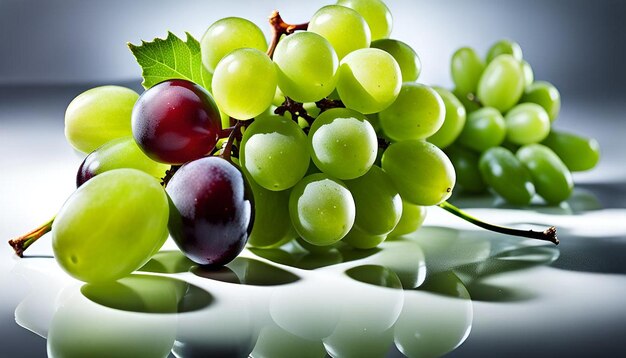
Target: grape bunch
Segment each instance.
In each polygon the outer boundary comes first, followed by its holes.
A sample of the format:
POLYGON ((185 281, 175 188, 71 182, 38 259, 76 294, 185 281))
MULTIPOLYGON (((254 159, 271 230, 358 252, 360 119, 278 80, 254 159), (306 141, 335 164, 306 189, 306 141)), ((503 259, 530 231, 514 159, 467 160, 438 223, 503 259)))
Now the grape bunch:
MULTIPOLYGON (((235 16, 214 22, 199 42, 188 35, 187 43, 170 33, 167 39, 130 47, 143 70, 145 92, 140 95, 129 89, 116 86, 97 87, 81 94, 69 104, 65 118, 66 138, 73 147, 87 155, 77 171, 77 189, 52 221, 11 242, 19 255, 47 231, 52 231, 54 255, 62 268, 76 278, 88 282, 116 280, 143 266, 161 247, 169 234, 184 254, 198 264, 210 267, 228 264, 248 245, 258 248, 274 248, 294 240, 308 251, 321 252, 341 242, 358 249, 374 248, 388 238, 418 230, 424 220, 427 207, 437 205, 477 225, 500 232, 558 242, 553 227, 543 232, 516 230, 483 223, 446 202, 455 187, 456 175, 453 163, 441 149, 454 141, 474 143, 483 149, 501 144, 506 134, 500 113, 519 101, 522 64, 508 54, 496 57, 481 77, 471 66, 482 66, 482 62, 462 61, 455 73, 468 97, 475 92, 467 77, 481 78, 478 97, 487 107, 472 112, 465 124, 466 109, 452 92, 418 83, 422 62, 408 44, 391 38, 392 14, 381 0, 341 0, 318 10, 306 24, 286 24, 276 10, 269 20, 274 34, 269 44, 257 24, 235 16), (488 129, 479 123, 496 121, 496 129, 488 129), (493 138, 492 131, 499 131, 500 139, 493 138)), ((542 153, 546 151, 537 145, 520 149, 517 156, 505 156, 506 164, 521 172, 519 162, 542 171, 558 160, 542 153)), ((510 125, 538 141, 546 138, 534 135, 535 126, 544 124, 538 106, 511 110, 510 125)), ((545 105, 544 90, 526 96, 545 105)), ((503 155, 486 153, 487 169, 503 155)), ((539 193, 541 179, 533 179, 539 193)), ((541 128, 548 134, 549 124, 541 128)))
POLYGON ((567 199, 571 195, 573 188, 572 172, 590 170, 596 165, 599 159, 599 146, 596 140, 556 129, 552 126, 559 114, 561 106, 560 93, 554 85, 545 81, 535 81, 533 71, 529 63, 523 60, 521 47, 515 41, 501 40, 491 46, 484 61, 472 48, 464 47, 454 52, 451 62, 451 75, 456 88, 451 92, 441 89, 447 111, 445 125, 428 140, 446 151, 457 170, 459 191, 470 193, 482 193, 488 188, 511 204, 523 206, 528 205, 536 194, 549 204, 557 204, 567 199))

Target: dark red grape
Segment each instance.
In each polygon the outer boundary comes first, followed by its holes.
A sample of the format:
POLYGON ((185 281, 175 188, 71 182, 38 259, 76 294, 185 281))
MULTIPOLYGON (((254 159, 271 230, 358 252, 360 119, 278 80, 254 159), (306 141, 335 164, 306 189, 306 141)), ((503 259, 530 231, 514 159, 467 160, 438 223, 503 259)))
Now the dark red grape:
POLYGON ((201 87, 189 81, 176 79, 162 82, 149 89, 142 94, 133 108, 132 117, 132 134, 142 150, 152 159, 161 162, 171 164, 180 164, 200 158, 210 152, 214 147, 219 137, 221 122, 219 111, 211 95, 201 87))
POLYGON ((183 165, 174 175, 167 185, 167 192, 172 200, 169 228, 170 233, 180 249, 190 259, 198 264, 216 266, 223 265, 231 261, 243 250, 252 229, 254 210, 252 193, 241 171, 225 159, 218 157, 206 157, 183 165))

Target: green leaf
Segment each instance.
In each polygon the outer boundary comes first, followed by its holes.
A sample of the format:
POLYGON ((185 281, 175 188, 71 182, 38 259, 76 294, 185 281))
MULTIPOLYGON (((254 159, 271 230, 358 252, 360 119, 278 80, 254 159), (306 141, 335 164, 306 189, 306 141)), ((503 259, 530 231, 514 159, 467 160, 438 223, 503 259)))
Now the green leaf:
POLYGON ((186 33, 187 38, 185 42, 169 31, 167 37, 164 39, 157 38, 150 42, 143 41, 139 46, 129 43, 128 46, 140 66, 142 67, 143 87, 147 89, 160 82, 171 79, 183 79, 192 81, 210 91, 212 76, 205 68, 202 63, 200 49, 200 43, 188 33, 186 33))

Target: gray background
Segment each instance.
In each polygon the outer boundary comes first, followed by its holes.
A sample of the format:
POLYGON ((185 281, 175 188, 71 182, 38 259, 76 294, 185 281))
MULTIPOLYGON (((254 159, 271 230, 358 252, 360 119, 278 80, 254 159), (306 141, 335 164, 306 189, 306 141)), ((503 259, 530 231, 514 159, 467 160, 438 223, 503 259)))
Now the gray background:
MULTIPOLYGON (((491 43, 501 38, 515 39, 521 44, 525 57, 534 67, 537 78, 554 82, 566 98, 575 95, 620 98, 625 93, 626 68, 623 64, 626 52, 626 2, 618 0, 561 0, 545 1, 481 0, 475 1, 455 0, 421 1, 389 0, 388 4, 394 15, 395 24, 392 36, 408 43, 416 49, 425 66, 420 82, 447 85, 451 83, 448 67, 451 54, 460 46, 472 46, 484 54, 491 43)), ((0 85, 16 84, 67 83, 104 83, 134 80, 139 77, 139 70, 125 43, 164 36, 168 29, 180 35, 187 31, 199 38, 212 22, 225 16, 240 16, 253 20, 267 33, 266 19, 272 9, 280 9, 286 20, 292 22, 304 22, 321 6, 332 2, 328 1, 243 0, 229 1, 192 0, 186 1, 166 0, 152 1, 144 0, 126 1, 120 0, 98 1, 70 0, 63 1, 19 0, 0 0, 0 85)))

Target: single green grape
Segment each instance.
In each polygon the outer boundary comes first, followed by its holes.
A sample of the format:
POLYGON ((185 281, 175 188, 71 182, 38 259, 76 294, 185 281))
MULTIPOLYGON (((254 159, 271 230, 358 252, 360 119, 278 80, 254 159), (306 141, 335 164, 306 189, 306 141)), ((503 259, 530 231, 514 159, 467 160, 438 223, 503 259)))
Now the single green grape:
POLYGON ((446 148, 446 152, 455 169, 456 175, 456 188, 457 188, 464 192, 474 194, 483 193, 487 188, 480 172, 479 165, 480 154, 458 145, 454 145, 446 148))
POLYGON ((450 197, 456 180, 454 167, 444 152, 434 145, 428 142, 416 140, 412 140, 393 143, 387 148, 382 157, 382 168, 388 173, 403 199, 413 204, 426 206, 437 205, 450 197))
POLYGON ((125 276, 141 267, 163 244, 168 236, 167 226, 169 213, 168 198, 158 180, 136 169, 116 169, 98 175, 81 186, 65 203, 57 215, 52 227, 52 245, 55 257, 60 266, 70 275, 85 282, 98 282, 115 280, 125 276))
POLYGON ((415 205, 408 202, 402 199, 402 214, 400 219, 398 223, 392 232, 387 236, 390 238, 404 235, 412 233, 419 229, 422 225, 427 215, 427 209, 425 206, 415 205))
POLYGON ((253 48, 242 48, 233 51, 222 59, 216 67, 212 81, 213 94, 216 102, 220 109, 228 115, 236 119, 245 120, 253 118, 261 114, 271 105, 276 93, 277 83, 277 75, 275 66, 271 59, 265 53, 253 48))
POLYGON ((551 122, 552 122, 557 118, 560 111, 561 103, 560 94, 557 88, 549 82, 543 81, 537 81, 527 87, 524 94, 521 99, 521 102, 528 102, 535 103, 543 107, 548 114, 551 122))
POLYGON ((527 88, 534 83, 534 72, 530 64, 526 61, 522 61, 522 69, 524 76, 524 80, 525 88, 527 88))
POLYGON ((523 62, 523 54, 520 45, 516 42, 509 40, 500 40, 491 46, 489 50, 487 55, 486 62, 489 63, 499 56, 503 54, 511 55, 513 58, 519 62, 523 62))
POLYGON ((314 122, 308 134, 311 157, 316 166, 328 175, 342 180, 358 178, 370 170, 376 158, 378 143, 375 131, 365 116, 355 111, 344 108, 336 108, 324 111, 314 122))
POLYGON ((554 151, 568 168, 571 171, 584 171, 589 170, 595 167, 600 159, 600 150, 599 143, 594 138, 588 138, 574 134, 561 131, 553 130, 541 144, 545 145, 554 151))
POLYGON ((117 86, 101 86, 85 91, 72 100, 65 113, 65 135, 68 141, 75 149, 84 153, 89 153, 111 140, 118 138, 132 135, 131 122, 131 115, 133 107, 140 95, 128 88, 117 86))
POLYGON ((388 38, 391 33, 393 21, 392 16, 390 11, 383 1, 379 0, 339 0, 336 4, 351 8, 355 10, 364 17, 371 31, 372 40, 388 38))
POLYGON ((517 152, 516 155, 520 160, 529 170, 536 189, 537 194, 543 198, 550 204, 557 204, 569 198, 573 190, 573 181, 571 173, 567 167, 555 153, 549 148, 540 144, 530 144, 520 148, 517 152))
POLYGON ((354 200, 350 192, 342 182, 320 173, 307 176, 292 189, 289 200, 289 214, 294 227, 302 239, 314 245, 321 246, 331 245, 339 241, 349 232, 353 225, 356 213, 354 200))
POLYGON ((500 111, 505 112, 515 105, 521 97, 524 91, 524 74, 519 61, 510 55, 505 54, 497 57, 488 64, 482 75, 478 84, 477 93, 478 98, 484 106, 494 107, 500 111))
POLYGON ((356 248, 367 249, 378 246, 397 225, 402 215, 402 200, 391 179, 380 167, 373 166, 366 174, 356 179, 346 181, 345 184, 352 194, 356 208, 356 215, 354 225, 343 241, 356 248))
POLYGON ((504 140, 506 136, 506 127, 504 119, 497 109, 489 107, 485 107, 469 114, 464 127, 457 140, 465 146, 476 151, 481 152, 489 148, 500 145, 504 140))
POLYGON ((338 58, 331 44, 323 37, 313 32, 298 32, 281 40, 276 47, 273 58, 278 70, 278 84, 283 94, 299 102, 316 102, 326 97, 335 89, 337 78, 338 58))
POLYGON ((381 126, 385 135, 395 141, 419 139, 424 139, 432 135, 440 129, 444 122, 446 114, 446 107, 440 95, 432 88, 424 85, 411 82, 403 83, 397 99, 388 107, 379 113, 379 117, 381 126))
POLYGON ((467 47, 459 48, 452 56, 451 63, 451 71, 452 79, 456 87, 457 93, 463 96, 465 96, 470 93, 475 94, 476 92, 479 81, 485 68, 485 63, 476 52, 474 49, 467 47))
POLYGON ((307 137, 302 130, 294 121, 278 116, 269 116, 256 119, 245 131, 242 140, 240 158, 241 164, 250 175, 255 182, 266 189, 274 191, 281 191, 292 187, 302 179, 307 171, 310 157, 308 149, 309 145, 307 137))
POLYGON ((447 90, 436 86, 434 89, 442 99, 445 106, 445 118, 443 123, 439 130, 429 137, 427 140, 442 149, 444 149, 452 144, 458 137, 462 131, 466 121, 466 111, 464 106, 454 94, 447 90))
POLYGON ((548 115, 542 107, 534 103, 523 103, 517 105, 510 110, 504 118, 506 127, 507 134, 506 139, 513 144, 522 145, 541 142, 550 133, 550 120, 548 115))
POLYGON ((392 55, 397 62, 401 70, 403 82, 416 82, 421 72, 421 60, 415 51, 407 44, 399 40, 387 39, 380 39, 372 42, 370 47, 383 50, 392 55))
POLYGON ((314 14, 309 23, 307 30, 320 35, 329 41, 340 60, 350 53, 356 50, 370 47, 371 37, 370 30, 364 18, 356 11, 347 7, 335 5, 329 5, 321 8, 314 14))
POLYGON ((354 51, 348 55, 340 62, 339 77, 337 84, 337 91, 345 106, 365 114, 380 112, 393 103, 399 95, 402 84, 402 76, 400 68, 394 57, 384 51, 379 49, 368 48, 354 51))
POLYGON ((208 28, 201 40, 201 53, 203 65, 210 72, 214 72, 220 60, 234 50, 242 48, 254 48, 263 52, 267 51, 267 42, 263 33, 259 27, 252 22, 246 19, 235 17, 228 17, 217 21, 208 28))
POLYGON ((278 247, 288 242, 297 237, 297 234, 293 226, 289 217, 289 190, 279 191, 271 191, 264 188, 258 184, 246 173, 254 198, 254 210, 255 208, 254 224, 248 240, 248 244, 253 247, 262 248, 273 248, 278 247))
POLYGON ((170 168, 170 165, 165 164, 154 161, 147 156, 139 147, 132 136, 115 139, 106 143, 88 155, 80 166, 77 176, 77 187, 92 177, 113 169, 130 168, 141 170, 158 180, 162 179, 170 168))
POLYGON ((507 149, 500 147, 493 147, 484 152, 480 158, 479 167, 483 180, 499 195, 512 204, 519 205, 528 205, 535 194, 535 189, 529 171, 512 152, 507 149))

